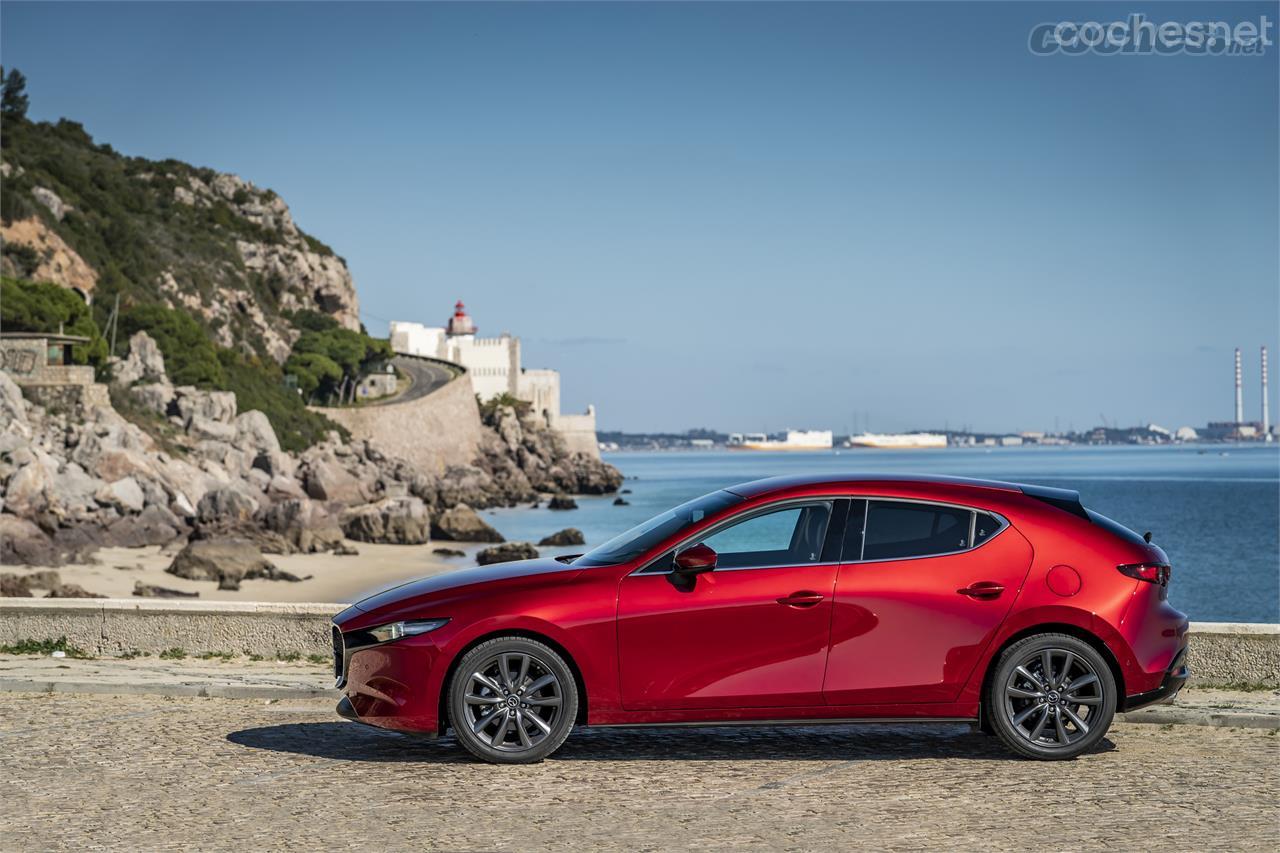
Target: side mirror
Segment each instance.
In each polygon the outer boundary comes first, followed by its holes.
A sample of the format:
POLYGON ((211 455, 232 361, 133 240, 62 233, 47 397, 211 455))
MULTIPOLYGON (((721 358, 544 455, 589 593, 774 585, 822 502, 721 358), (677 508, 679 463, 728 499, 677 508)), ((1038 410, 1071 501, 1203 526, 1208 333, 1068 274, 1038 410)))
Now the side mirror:
POLYGON ((689 576, 712 571, 716 567, 717 555, 715 551, 707 545, 699 543, 677 554, 674 559, 674 572, 689 576))

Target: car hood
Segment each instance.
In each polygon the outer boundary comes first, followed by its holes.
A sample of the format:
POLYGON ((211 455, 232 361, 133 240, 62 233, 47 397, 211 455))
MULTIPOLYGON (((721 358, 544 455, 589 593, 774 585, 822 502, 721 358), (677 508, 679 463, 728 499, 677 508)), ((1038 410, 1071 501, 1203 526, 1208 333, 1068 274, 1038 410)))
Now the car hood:
POLYGON ((453 571, 415 580, 376 594, 355 603, 354 608, 365 613, 388 609, 398 605, 420 601, 433 593, 445 592, 471 586, 545 575, 559 574, 563 577, 552 579, 547 577, 546 582, 561 582, 576 576, 583 570, 549 558, 502 563, 453 571))

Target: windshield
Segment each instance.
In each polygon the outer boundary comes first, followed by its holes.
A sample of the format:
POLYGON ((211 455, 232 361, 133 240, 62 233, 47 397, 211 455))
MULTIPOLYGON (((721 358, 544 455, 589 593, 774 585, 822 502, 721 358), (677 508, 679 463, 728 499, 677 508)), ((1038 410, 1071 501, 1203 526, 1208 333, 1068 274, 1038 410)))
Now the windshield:
POLYGON ((742 497, 726 491, 718 491, 690 501, 652 518, 624 532, 573 561, 572 565, 586 567, 613 565, 636 558, 668 538, 721 510, 742 501, 742 497))

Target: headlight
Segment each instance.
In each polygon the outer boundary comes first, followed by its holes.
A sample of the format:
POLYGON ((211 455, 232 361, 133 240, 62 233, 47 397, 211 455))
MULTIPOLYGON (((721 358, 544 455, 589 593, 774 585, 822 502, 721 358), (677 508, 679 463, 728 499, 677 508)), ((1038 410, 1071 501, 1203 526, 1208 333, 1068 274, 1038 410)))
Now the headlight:
POLYGON ((445 625, 450 619, 442 618, 443 619, 413 620, 396 622, 367 630, 378 642, 383 643, 399 639, 406 636, 412 636, 431 632, 445 625))

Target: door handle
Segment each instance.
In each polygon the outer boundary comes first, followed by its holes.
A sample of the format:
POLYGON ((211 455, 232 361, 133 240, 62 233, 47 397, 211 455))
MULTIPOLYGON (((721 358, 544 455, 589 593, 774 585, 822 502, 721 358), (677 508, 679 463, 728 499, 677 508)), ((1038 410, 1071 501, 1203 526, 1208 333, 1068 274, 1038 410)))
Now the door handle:
POLYGON ((998 583, 987 581, 975 583, 967 587, 956 590, 958 594, 965 595, 977 599, 993 599, 998 597, 1004 592, 1004 586, 998 583))
POLYGON ((811 591, 799 591, 787 596, 778 598, 777 603, 794 607, 811 607, 821 602, 825 598, 822 594, 811 591))

